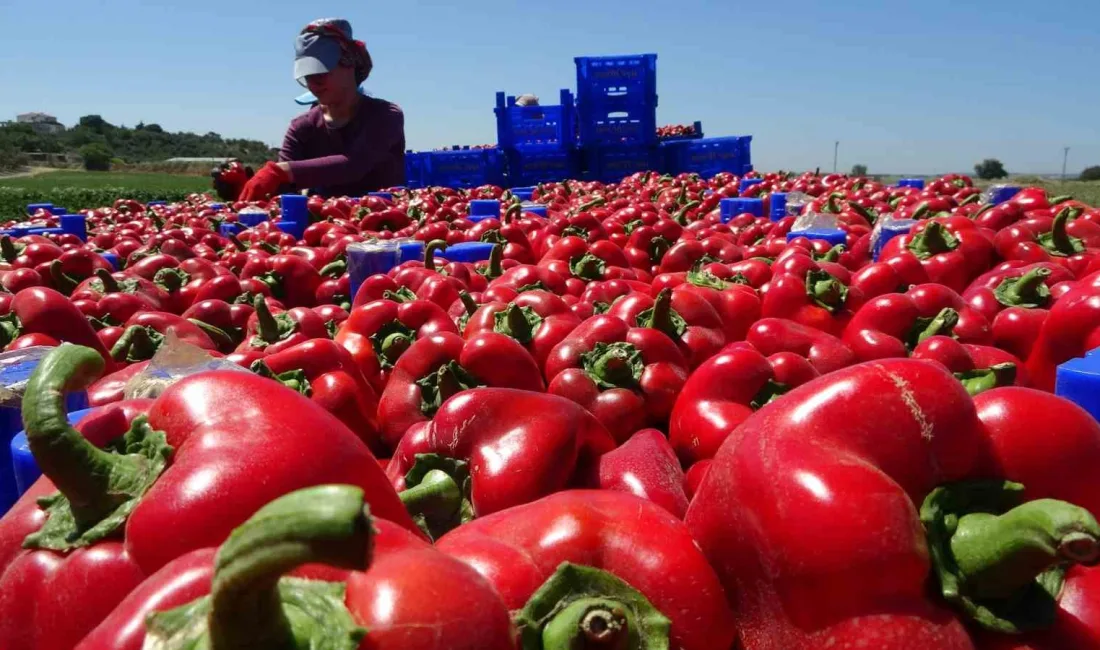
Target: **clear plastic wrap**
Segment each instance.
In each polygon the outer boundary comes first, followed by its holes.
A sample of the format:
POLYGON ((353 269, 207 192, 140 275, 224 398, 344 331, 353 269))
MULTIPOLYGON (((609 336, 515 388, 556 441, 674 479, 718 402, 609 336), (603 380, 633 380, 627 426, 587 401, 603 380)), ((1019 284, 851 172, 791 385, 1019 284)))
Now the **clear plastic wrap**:
POLYGON ((124 399, 147 398, 155 398, 170 386, 186 377, 200 373, 217 370, 229 370, 243 372, 250 372, 237 364, 223 358, 213 357, 203 349, 180 340, 170 329, 163 343, 144 369, 128 381, 123 389, 124 399))
POLYGON ((804 210, 805 206, 812 202, 813 197, 807 194, 800 192, 795 191, 787 193, 786 206, 786 216, 800 216, 804 210))
POLYGON ((838 228, 836 215, 827 213, 808 212, 799 216, 792 225, 791 232, 797 232, 809 230, 830 230, 838 228))
POLYGON ((55 348, 47 346, 36 346, 0 353, 0 406, 16 408, 21 406, 22 397, 28 380, 40 361, 55 348))

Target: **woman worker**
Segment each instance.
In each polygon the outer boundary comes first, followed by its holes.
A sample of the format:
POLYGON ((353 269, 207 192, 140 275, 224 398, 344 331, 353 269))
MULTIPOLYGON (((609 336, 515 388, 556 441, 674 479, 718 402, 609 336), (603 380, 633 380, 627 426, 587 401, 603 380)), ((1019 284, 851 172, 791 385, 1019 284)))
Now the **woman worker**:
MULTIPOLYGON (((317 98, 310 110, 294 119, 287 130, 277 162, 269 162, 239 189, 239 200, 248 201, 264 199, 283 193, 308 189, 310 193, 325 196, 358 196, 405 183, 405 141, 403 112, 395 104, 361 94, 359 87, 370 75, 373 60, 362 41, 353 40, 351 24, 341 19, 321 19, 306 25, 295 41, 294 77, 317 98)), ((215 186, 223 197, 237 188, 218 187, 220 174, 215 176, 215 186)))

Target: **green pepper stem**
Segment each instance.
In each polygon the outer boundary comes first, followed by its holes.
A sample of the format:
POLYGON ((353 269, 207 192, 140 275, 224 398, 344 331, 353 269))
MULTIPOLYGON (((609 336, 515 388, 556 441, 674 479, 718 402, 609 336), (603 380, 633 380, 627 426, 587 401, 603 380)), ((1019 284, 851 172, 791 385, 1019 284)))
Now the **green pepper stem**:
POLYGON ((500 244, 495 244, 491 250, 487 265, 483 270, 483 274, 486 278, 491 280, 500 277, 503 273, 502 263, 503 257, 503 246, 500 244))
POLYGON ((329 485, 299 490, 269 503, 233 532, 217 553, 208 621, 211 647, 230 649, 260 648, 287 649, 299 647, 294 629, 284 610, 277 585, 284 573, 306 563, 322 563, 353 570, 363 570, 369 565, 373 544, 373 528, 362 488, 346 485, 329 485))
POLYGON ((136 457, 117 455, 99 449, 68 423, 64 394, 81 390, 92 384, 105 369, 105 361, 97 351, 64 342, 44 357, 28 380, 22 401, 22 416, 29 446, 40 469, 68 500, 78 527, 88 529, 119 507, 119 495, 111 490, 111 477, 123 466, 140 462, 136 457))
POLYGON ((49 273, 56 289, 65 295, 70 295, 78 285, 77 281, 65 273, 60 259, 54 259, 49 266, 49 273))
POLYGON ((1067 231, 1067 227, 1071 219, 1071 209, 1062 209, 1055 215, 1050 233, 1049 240, 1044 242, 1047 248, 1064 256, 1070 256, 1083 250, 1080 240, 1071 236, 1067 231))
POLYGON ((323 266, 319 273, 322 277, 339 278, 347 271, 347 264, 345 259, 337 259, 323 266))
POLYGON ((502 311, 494 315, 495 325, 495 331, 513 338, 526 345, 533 339, 536 331, 543 320, 530 307, 521 307, 512 302, 502 311))
POLYGON ((922 232, 914 236, 907 246, 919 259, 927 259, 935 255, 952 251, 959 247, 959 239, 940 223, 931 221, 922 232))
POLYGON ((666 287, 658 293, 651 308, 639 314, 637 321, 638 327, 657 329, 678 341, 685 328, 684 321, 671 306, 672 296, 672 290, 666 287))
POLYGON ((479 306, 470 294, 465 291, 460 291, 459 296, 467 315, 471 316, 478 310, 479 306))
POLYGON ((959 321, 959 316, 958 312, 951 308, 944 308, 934 317, 930 319, 918 319, 913 336, 913 347, 933 336, 949 336, 959 321))
POLYGON ((398 494, 402 503, 411 514, 438 525, 445 522, 448 527, 458 526, 464 496, 461 487, 455 479, 442 469, 435 469, 428 472, 419 484, 409 487, 398 494))
POLYGON ((127 327, 110 351, 112 359, 119 361, 150 360, 159 348, 163 338, 159 333, 155 333, 145 326, 135 325, 127 327))
POLYGON ((9 263, 13 262, 19 257, 19 252, 10 236, 4 234, 0 239, 0 258, 9 263))
POLYGON ((1048 303, 1050 296, 1050 291, 1045 281, 1052 275, 1052 271, 1046 267, 1037 267, 1014 279, 1006 279, 993 291, 999 303, 1009 307, 1016 306, 1023 306, 1042 307, 1048 303))
POLYGON ((598 343, 588 352, 581 356, 582 367, 600 389, 625 388, 634 388, 639 384, 644 368, 644 362, 641 357, 641 352, 630 343, 619 342, 611 344, 598 343))
POLYGON ((112 276, 110 272, 103 268, 99 268, 95 270, 95 275, 103 285, 104 289, 104 294, 115 293, 120 291, 120 287, 116 279, 112 276))
POLYGON ((257 319, 257 333, 260 339, 270 344, 280 341, 280 329, 278 323, 268 307, 266 303, 266 297, 262 294, 258 294, 253 301, 253 305, 257 319))
POLYGON ((444 240, 433 240, 425 247, 424 260, 424 267, 431 271, 436 271, 436 263, 435 258, 436 254, 444 250, 448 246, 444 240))
POLYGON ((631 618, 626 607, 614 601, 600 598, 585 598, 572 602, 564 608, 548 622, 542 632, 543 650, 629 650, 631 618))
POLYGON ((962 516, 949 545, 968 593, 977 598, 1008 598, 1035 580, 1038 575, 1062 562, 1093 566, 1100 560, 1100 525, 1088 511, 1072 504, 1052 499, 1042 499, 1025 503, 1001 515, 977 513, 962 516))

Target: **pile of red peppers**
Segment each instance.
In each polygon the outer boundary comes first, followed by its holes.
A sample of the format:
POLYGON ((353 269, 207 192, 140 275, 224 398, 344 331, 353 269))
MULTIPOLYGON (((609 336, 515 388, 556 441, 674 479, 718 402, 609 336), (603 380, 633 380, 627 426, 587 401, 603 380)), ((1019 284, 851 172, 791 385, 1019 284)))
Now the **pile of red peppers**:
MULTIPOLYGON (((216 205, 205 195, 151 207, 129 200, 86 212, 89 237, 50 234, 0 238, 0 342, 5 350, 49 347, 22 395, 23 426, 42 476, 0 520, 0 646, 3 650, 282 649, 461 650, 812 650, 836 648, 975 650, 1100 650, 1100 424, 1079 406, 1053 394, 1056 368, 1100 346, 1100 209, 1032 187, 991 206, 967 176, 946 175, 917 190, 844 175, 749 174, 755 185, 726 172, 709 179, 644 173, 613 184, 572 181, 539 185, 530 200, 547 207, 543 218, 505 188, 394 190, 389 197, 309 199, 310 222, 300 240, 280 230, 278 202, 216 205), (843 245, 789 236, 798 217, 719 216, 721 198, 770 198, 774 192, 806 194, 805 212, 831 216, 846 235, 843 245), (352 296, 347 250, 354 243, 405 238, 424 242, 425 255, 367 279, 352 296), (166 346, 184 346, 227 367, 192 374, 137 398, 127 390, 166 346), (472 263, 447 259, 447 248, 466 241, 493 244, 490 259, 472 263), (219 234, 246 206, 265 209, 272 219, 231 236, 219 234), (878 221, 918 220, 871 259, 878 221), (74 426, 67 419, 64 395, 85 390, 94 410, 74 426), (501 201, 500 216, 471 222, 468 203, 481 198, 501 201)), ((57 219, 43 210, 29 221, 49 228, 57 219)))

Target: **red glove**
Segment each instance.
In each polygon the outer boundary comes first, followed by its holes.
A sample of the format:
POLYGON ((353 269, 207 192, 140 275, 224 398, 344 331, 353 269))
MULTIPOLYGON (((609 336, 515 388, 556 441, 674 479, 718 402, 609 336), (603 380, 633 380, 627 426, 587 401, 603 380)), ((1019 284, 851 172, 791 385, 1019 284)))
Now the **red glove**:
POLYGON ((280 186, 290 182, 289 174, 274 162, 267 162, 245 185, 241 192, 239 200, 244 201, 266 200, 278 190, 280 186))

